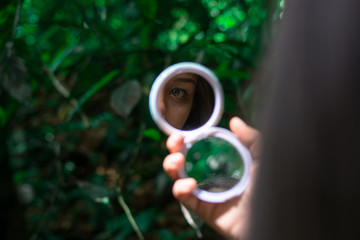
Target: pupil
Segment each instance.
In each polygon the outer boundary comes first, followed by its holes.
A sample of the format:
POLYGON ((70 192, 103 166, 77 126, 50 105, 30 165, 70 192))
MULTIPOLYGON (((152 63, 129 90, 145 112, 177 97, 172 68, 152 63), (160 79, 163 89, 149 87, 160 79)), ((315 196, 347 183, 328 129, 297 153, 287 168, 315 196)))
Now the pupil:
POLYGON ((180 90, 178 89, 174 89, 173 92, 176 97, 179 97, 181 94, 180 90))

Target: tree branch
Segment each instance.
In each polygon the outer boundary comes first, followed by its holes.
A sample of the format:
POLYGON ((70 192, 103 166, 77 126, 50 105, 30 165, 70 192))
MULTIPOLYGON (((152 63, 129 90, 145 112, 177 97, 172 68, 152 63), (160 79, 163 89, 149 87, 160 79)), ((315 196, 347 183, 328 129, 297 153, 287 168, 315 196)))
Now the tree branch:
POLYGON ((132 214, 123 197, 121 193, 121 190, 119 186, 117 189, 118 197, 118 201, 120 205, 124 211, 128 219, 136 234, 140 240, 144 240, 144 237, 139 228, 137 224, 136 223, 135 219, 133 218, 132 214))

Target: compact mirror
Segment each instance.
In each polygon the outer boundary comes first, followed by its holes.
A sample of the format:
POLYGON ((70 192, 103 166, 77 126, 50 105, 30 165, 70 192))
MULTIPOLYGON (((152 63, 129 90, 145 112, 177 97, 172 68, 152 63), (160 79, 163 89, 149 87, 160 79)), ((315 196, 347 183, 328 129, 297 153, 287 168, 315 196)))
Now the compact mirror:
POLYGON ((250 176, 251 155, 233 133, 226 129, 215 127, 220 120, 223 112, 223 93, 221 85, 216 76, 207 68, 197 63, 186 62, 173 65, 165 69, 155 80, 150 92, 149 106, 151 114, 156 124, 167 134, 177 133, 184 136, 184 146, 182 150, 186 159, 186 165, 178 172, 181 178, 192 177, 197 180, 198 186, 193 193, 200 199, 209 202, 222 202, 239 195, 243 192, 248 184, 250 176))

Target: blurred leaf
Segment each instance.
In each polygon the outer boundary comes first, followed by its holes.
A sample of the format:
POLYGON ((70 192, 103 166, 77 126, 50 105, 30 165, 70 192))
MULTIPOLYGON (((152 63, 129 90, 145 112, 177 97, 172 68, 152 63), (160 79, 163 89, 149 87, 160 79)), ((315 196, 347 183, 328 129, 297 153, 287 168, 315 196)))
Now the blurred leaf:
POLYGON ((105 135, 103 139, 104 151, 106 153, 110 152, 109 151, 113 146, 116 142, 118 138, 118 135, 119 129, 123 127, 124 123, 121 119, 113 119, 115 120, 111 121, 108 127, 105 135))
POLYGON ((83 50, 83 47, 79 46, 74 46, 76 47, 66 47, 60 50, 59 51, 52 62, 49 66, 49 69, 53 72, 57 69, 60 64, 65 60, 67 56, 71 54, 73 52, 78 52, 83 50))
POLYGON ((224 110, 228 112, 234 112, 236 109, 236 105, 234 101, 230 96, 226 95, 225 96, 224 98, 225 102, 224 110))
MULTIPOLYGON (((114 236, 112 239, 117 239, 122 240, 129 239, 128 236, 134 231, 129 221, 126 217, 125 215, 121 215, 114 218, 108 221, 107 220, 106 226, 107 230, 114 236)), ((137 224, 142 232, 147 232, 151 226, 155 223, 158 216, 157 210, 154 208, 150 208, 140 212, 134 216, 134 219, 137 224)))
POLYGON ((85 92, 85 94, 81 97, 76 106, 75 105, 69 114, 68 120, 70 120, 76 111, 80 109, 83 104, 92 96, 96 93, 102 88, 110 82, 119 72, 119 70, 114 70, 104 76, 101 80, 93 85, 89 90, 85 92))
POLYGON ((156 0, 145 0, 147 1, 141 0, 136 0, 136 2, 137 6, 143 15, 149 19, 153 20, 155 18, 157 11, 158 6, 156 0))
POLYGON ((30 84, 25 81, 27 70, 25 63, 23 59, 17 56, 14 47, 13 42, 7 42, 5 50, 0 57, 0 85, 5 89, 16 99, 21 102, 25 102, 31 97, 32 91, 30 84))
POLYGON ((119 115, 125 118, 128 117, 131 112, 140 100, 142 92, 141 91, 141 86, 139 82, 137 81, 128 81, 121 86, 116 89, 112 92, 110 100, 110 104, 113 110, 119 115))
POLYGON ((127 235, 131 233, 132 229, 131 228, 130 222, 129 224, 128 221, 125 215, 123 214, 124 215, 114 217, 114 218, 107 220, 106 225, 106 230, 111 234, 113 234, 119 231, 120 231, 121 236, 117 239, 124 239, 127 235))
POLYGON ((149 129, 144 130, 143 135, 144 136, 155 141, 160 142, 162 140, 162 136, 160 132, 159 131, 159 130, 153 128, 149 128, 149 129))
POLYGON ((173 240, 177 240, 180 239, 175 236, 177 235, 175 235, 168 229, 159 229, 157 232, 157 233, 159 237, 159 239, 173 240))
POLYGON ((0 106, 0 126, 4 126, 6 124, 7 120, 7 116, 3 108, 0 106))
POLYGON ((97 197, 99 198, 95 198, 95 201, 102 204, 107 205, 111 204, 110 203, 110 201, 109 197, 97 197))
POLYGON ((106 187, 101 185, 94 184, 89 182, 82 181, 78 181, 77 184, 80 189, 87 195, 96 202, 99 202, 99 199, 107 198, 111 196, 114 193, 106 187))
POLYGON ((240 80, 238 81, 244 80, 249 78, 249 73, 247 71, 239 70, 231 70, 227 69, 229 70, 219 73, 218 76, 220 78, 234 78, 240 80))
POLYGON ((140 229, 141 230, 145 232, 148 231, 151 226, 151 225, 155 223, 157 218, 158 218, 158 213, 156 209, 157 208, 152 207, 147 209, 146 210, 141 212, 135 216, 135 220, 137 223, 140 229))
POLYGON ((71 132, 77 130, 84 130, 88 128, 88 126, 83 122, 85 121, 70 121, 58 125, 58 127, 59 131, 64 132, 71 132))
POLYGON ((112 121, 114 118, 114 117, 111 113, 107 112, 106 112, 99 114, 95 116, 91 119, 90 124, 91 128, 95 129, 102 125, 103 123, 112 121))
POLYGON ((28 179, 36 177, 39 172, 38 173, 38 169, 32 168, 30 169, 23 170, 16 172, 13 176, 13 178, 14 182, 19 183, 28 179))

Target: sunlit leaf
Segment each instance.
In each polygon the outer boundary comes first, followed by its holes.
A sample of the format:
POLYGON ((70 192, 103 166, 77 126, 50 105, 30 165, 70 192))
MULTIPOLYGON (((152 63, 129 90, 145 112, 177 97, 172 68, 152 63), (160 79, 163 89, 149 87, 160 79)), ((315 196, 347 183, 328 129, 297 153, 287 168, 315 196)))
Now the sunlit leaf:
POLYGON ((216 33, 214 36, 214 41, 217 42, 224 42, 226 39, 226 35, 223 33, 216 33))
POLYGON ((156 141, 160 142, 162 140, 162 136, 160 132, 159 131, 159 130, 153 128, 149 128, 149 129, 144 130, 143 135, 144 136, 153 140, 156 141))

